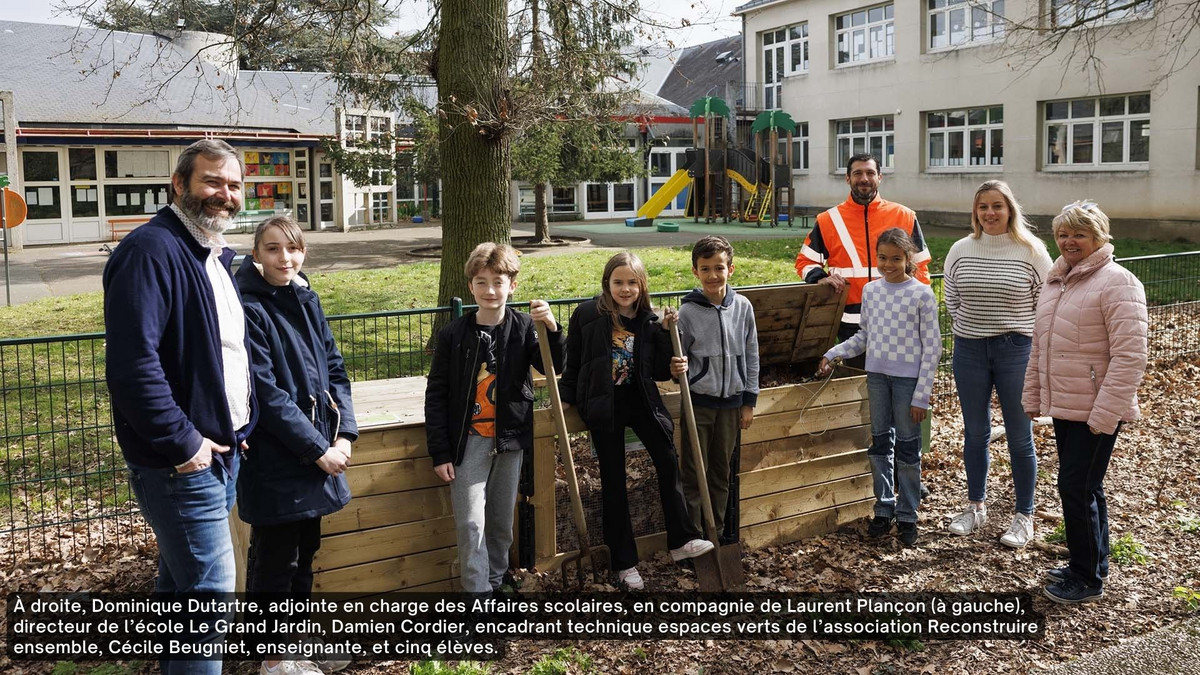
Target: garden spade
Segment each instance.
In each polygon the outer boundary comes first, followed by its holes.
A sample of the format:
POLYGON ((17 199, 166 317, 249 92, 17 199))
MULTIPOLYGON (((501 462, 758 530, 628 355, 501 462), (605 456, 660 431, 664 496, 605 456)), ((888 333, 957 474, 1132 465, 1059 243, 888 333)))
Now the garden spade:
MULTIPOLYGON (((743 591, 745 584, 740 541, 722 546, 715 525, 712 505, 707 483, 707 472, 699 442, 687 374, 679 378, 681 406, 681 417, 687 426, 690 447, 698 473, 697 486, 701 499, 702 515, 707 537, 714 546, 713 551, 693 559, 700 591, 743 591)), ((683 353, 677 320, 671 324, 671 337, 675 356, 683 357, 683 353)))
POLYGON ((590 563, 594 583, 602 583, 602 571, 611 571, 611 554, 608 547, 604 545, 593 547, 589 545, 589 537, 570 444, 567 426, 558 387, 557 376, 553 364, 546 326, 539 321, 536 325, 547 388, 550 394, 552 406, 552 415, 555 422, 560 452, 564 466, 570 497, 574 522, 579 542, 579 552, 564 559, 561 567, 564 587, 568 586, 572 568, 580 588, 584 582, 584 562, 590 563))

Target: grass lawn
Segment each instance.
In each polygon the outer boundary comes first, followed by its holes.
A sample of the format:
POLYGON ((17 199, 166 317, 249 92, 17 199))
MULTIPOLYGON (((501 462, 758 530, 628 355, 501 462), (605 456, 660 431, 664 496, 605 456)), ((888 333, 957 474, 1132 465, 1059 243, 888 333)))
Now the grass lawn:
MULTIPOLYGON (((328 315, 435 307, 439 262, 424 262, 383 269, 315 274, 312 278, 313 287, 320 295, 328 315)), ((45 299, 9 308, 0 308, 0 339, 103 331, 102 298, 99 292, 45 299)), ((585 251, 577 253, 526 258, 524 262, 516 300, 589 297, 599 292, 599 280, 608 252, 585 251)), ((772 238, 736 242, 734 284, 741 285, 795 282, 796 278, 793 266, 802 238, 772 238)), ((692 288, 694 279, 690 272, 690 246, 636 249, 648 267, 651 291, 671 291, 692 288)), ((1123 240, 1115 243, 1119 256, 1126 257, 1195 250, 1194 244, 1123 240)), ((955 237, 931 237, 927 242, 933 257, 931 271, 937 273, 955 237)))

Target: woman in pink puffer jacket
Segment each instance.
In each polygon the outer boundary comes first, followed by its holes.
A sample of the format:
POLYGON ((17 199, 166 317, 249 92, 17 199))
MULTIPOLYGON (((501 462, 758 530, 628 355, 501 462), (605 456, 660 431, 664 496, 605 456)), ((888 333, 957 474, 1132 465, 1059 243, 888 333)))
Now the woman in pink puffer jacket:
POLYGON ((1094 600, 1103 596, 1103 580, 1108 574, 1109 535, 1103 481, 1121 424, 1139 418, 1136 391, 1143 377, 1147 359, 1147 310, 1143 286, 1134 275, 1114 261, 1108 218, 1092 201, 1070 203, 1053 221, 1053 230, 1061 255, 1052 266, 1039 300, 1031 355, 1025 379, 1022 407, 1031 416, 1052 415, 1059 460, 1058 490, 1063 504, 1063 517, 1070 558, 1069 566, 1048 571, 1045 593, 1052 601, 1067 604, 1094 600))

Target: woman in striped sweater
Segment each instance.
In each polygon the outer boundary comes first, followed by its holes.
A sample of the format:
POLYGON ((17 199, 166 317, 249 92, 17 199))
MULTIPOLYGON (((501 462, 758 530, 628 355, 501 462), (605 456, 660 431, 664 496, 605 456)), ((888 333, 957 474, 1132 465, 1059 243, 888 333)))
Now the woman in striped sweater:
POLYGON ((1033 537, 1033 504, 1037 464, 1032 438, 1032 424, 1020 404, 1029 355, 1038 297, 1052 262, 1044 244, 1032 232, 1009 186, 1001 181, 985 181, 975 192, 971 221, 973 233, 953 244, 945 262, 944 293, 946 306, 952 318, 954 338, 953 370, 964 422, 964 462, 967 476, 968 506, 949 524, 949 530, 956 535, 969 535, 987 523, 986 494, 989 459, 992 390, 996 392, 1002 410, 1015 490, 1015 512, 1009 528, 999 541, 1015 549, 1025 546, 1033 537))

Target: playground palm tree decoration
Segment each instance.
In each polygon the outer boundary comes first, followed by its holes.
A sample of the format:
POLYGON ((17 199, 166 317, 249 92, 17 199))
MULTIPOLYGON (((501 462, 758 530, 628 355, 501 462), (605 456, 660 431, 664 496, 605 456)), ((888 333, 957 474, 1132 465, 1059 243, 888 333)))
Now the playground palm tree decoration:
POLYGON ((698 99, 693 103, 690 109, 689 114, 691 118, 707 117, 709 115, 716 115, 724 117, 729 117, 731 112, 726 102, 722 98, 710 96, 698 99))
POLYGON ((767 130, 782 130, 794 134, 796 129, 796 124, 792 118, 788 113, 780 111, 767 111, 759 114, 755 120, 751 128, 752 133, 758 133, 767 130))

